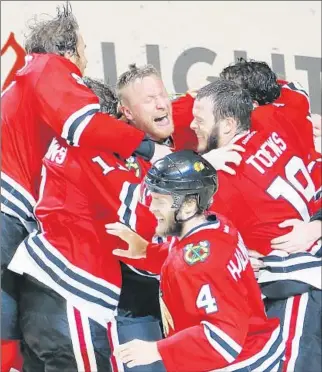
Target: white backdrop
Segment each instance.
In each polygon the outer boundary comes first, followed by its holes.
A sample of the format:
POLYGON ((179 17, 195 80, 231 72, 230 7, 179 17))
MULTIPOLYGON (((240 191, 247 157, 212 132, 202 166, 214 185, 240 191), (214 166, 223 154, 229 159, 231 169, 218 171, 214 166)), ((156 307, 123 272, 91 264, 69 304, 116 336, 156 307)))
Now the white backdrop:
MULTIPOLYGON (((86 75, 108 79, 113 84, 117 75, 123 72, 129 63, 143 64, 148 61, 154 63, 161 71, 165 84, 170 92, 180 92, 188 88, 197 88, 218 76, 219 72, 236 57, 247 53, 247 57, 267 61, 278 74, 290 80, 298 80, 311 94, 312 111, 321 113, 321 1, 313 1, 164 1, 71 1, 73 10, 78 20, 86 43, 89 63, 86 75)), ((54 16, 56 7, 64 1, 1 1, 1 47, 5 44, 12 31, 18 43, 22 45, 27 22, 34 14, 46 13, 54 16)), ((1 87, 16 59, 14 51, 9 48, 1 57, 1 87)))

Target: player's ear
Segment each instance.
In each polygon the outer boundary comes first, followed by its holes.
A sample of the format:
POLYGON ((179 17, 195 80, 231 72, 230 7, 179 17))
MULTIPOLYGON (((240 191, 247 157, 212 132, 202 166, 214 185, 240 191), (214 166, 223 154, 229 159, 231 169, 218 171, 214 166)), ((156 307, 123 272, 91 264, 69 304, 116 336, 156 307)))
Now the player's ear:
POLYGON ((128 107, 121 105, 119 106, 119 110, 125 118, 129 121, 133 121, 133 119, 134 119, 131 111, 128 107))
POLYGON ((196 199, 192 198, 187 199, 182 205, 180 209, 179 216, 178 216, 179 218, 184 220, 196 214, 198 208, 196 199))
POLYGON ((223 125, 223 133, 224 135, 228 135, 232 133, 235 133, 237 129, 237 123, 235 119, 231 117, 229 117, 225 119, 223 125))

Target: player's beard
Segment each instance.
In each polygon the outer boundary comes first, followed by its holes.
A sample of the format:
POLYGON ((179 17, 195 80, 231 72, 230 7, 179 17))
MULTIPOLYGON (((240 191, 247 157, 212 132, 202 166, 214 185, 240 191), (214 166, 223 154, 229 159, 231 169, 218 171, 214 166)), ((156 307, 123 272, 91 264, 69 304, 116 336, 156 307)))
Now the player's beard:
POLYGON ((208 140, 207 147, 205 151, 205 153, 215 149, 218 149, 219 145, 219 126, 215 124, 216 125, 214 125, 208 140))
POLYGON ((182 234, 183 226, 183 222, 173 221, 174 222, 170 225, 169 225, 165 235, 168 236, 181 236, 182 234))
POLYGON ((175 211, 172 216, 169 220, 166 227, 159 235, 161 235, 165 237, 170 236, 181 236, 183 228, 183 222, 177 221, 175 218, 175 211))

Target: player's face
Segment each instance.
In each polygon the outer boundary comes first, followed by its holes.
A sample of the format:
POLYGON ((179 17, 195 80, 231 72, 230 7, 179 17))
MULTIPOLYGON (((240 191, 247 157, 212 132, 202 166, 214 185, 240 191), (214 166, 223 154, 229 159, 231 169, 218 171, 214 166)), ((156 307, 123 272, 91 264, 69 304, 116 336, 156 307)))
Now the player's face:
POLYGON ((83 38, 81 34, 78 34, 78 38, 77 49, 78 56, 76 58, 75 63, 80 70, 82 74, 83 75, 87 65, 87 60, 85 54, 86 45, 85 44, 83 38))
POLYGON ((213 109, 213 104, 209 98, 203 98, 200 100, 195 100, 193 108, 193 114, 194 118, 191 124, 191 128, 195 131, 198 141, 198 152, 203 153, 207 151, 209 142, 212 136, 216 130, 216 124, 214 120, 213 109))
POLYGON ((122 108, 123 112, 126 117, 134 126, 148 134, 149 134, 152 139, 157 140, 165 139, 171 135, 174 129, 172 115, 172 106, 167 92, 161 79, 155 75, 151 75, 135 81, 127 87, 123 89, 123 94, 124 100, 122 108))
POLYGON ((72 55, 69 54, 71 53, 65 53, 65 58, 69 59, 72 62, 78 67, 82 75, 83 75, 87 65, 87 60, 85 54, 86 45, 85 44, 82 36, 79 32, 78 34, 77 49, 77 56, 76 54, 72 55))
POLYGON ((160 236, 177 236, 181 234, 182 228, 182 224, 175 221, 175 211, 172 207, 174 201, 172 196, 155 193, 151 192, 152 200, 150 207, 150 211, 153 213, 157 220, 156 234, 160 236))
POLYGON ((206 97, 199 100, 195 100, 193 108, 193 114, 194 118, 191 124, 191 128, 195 131, 198 141, 198 146, 197 151, 200 153, 205 153, 213 149, 216 149, 225 145, 227 141, 226 142, 225 135, 226 121, 222 120, 218 122, 215 122, 214 115, 214 104, 210 99, 206 97))

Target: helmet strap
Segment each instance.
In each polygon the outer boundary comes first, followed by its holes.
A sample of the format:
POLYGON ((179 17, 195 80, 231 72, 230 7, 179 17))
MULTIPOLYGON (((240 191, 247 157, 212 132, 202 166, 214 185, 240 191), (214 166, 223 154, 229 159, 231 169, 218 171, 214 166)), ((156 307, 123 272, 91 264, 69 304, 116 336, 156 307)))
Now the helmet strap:
POLYGON ((198 212, 200 211, 199 204, 197 201, 197 209, 193 215, 185 219, 178 219, 178 215, 183 204, 185 199, 185 197, 184 196, 181 200, 179 206, 177 203, 176 208, 176 209, 174 213, 174 218, 175 222, 179 223, 183 223, 188 221, 195 217, 198 212))
POLYGON ((174 212, 174 216, 175 222, 179 223, 183 223, 188 221, 195 217, 198 211, 197 211, 191 216, 185 219, 180 219, 180 221, 177 217, 179 212, 181 208, 181 207, 174 212))

